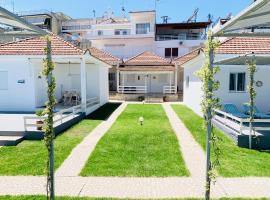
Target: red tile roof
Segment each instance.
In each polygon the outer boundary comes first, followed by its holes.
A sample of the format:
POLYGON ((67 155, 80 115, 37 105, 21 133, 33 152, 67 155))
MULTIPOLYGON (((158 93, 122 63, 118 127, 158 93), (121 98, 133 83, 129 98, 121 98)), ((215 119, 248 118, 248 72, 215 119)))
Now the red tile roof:
MULTIPOLYGON (((3 44, 0 44, 0 55, 44 55, 44 48, 47 46, 46 41, 44 37, 37 37, 33 38, 30 38, 14 42, 7 43, 3 44)), ((51 36, 52 44, 52 54, 55 55, 83 55, 85 52, 72 44, 57 36, 53 35, 51 36)), ((89 49, 88 49, 91 55, 96 58, 111 65, 116 65, 116 64, 121 62, 121 60, 107 53, 96 48, 91 48, 89 49)))
MULTIPOLYGON (((262 54, 270 54, 270 38, 259 38, 251 37, 253 38, 247 37, 237 37, 235 38, 231 38, 221 43, 220 47, 216 50, 215 54, 245 54, 249 53, 262 54)), ((179 65, 182 65, 198 56, 200 51, 203 51, 203 47, 200 47, 182 56, 175 59, 174 62, 175 63, 179 65)))
POLYGON ((118 58, 106 52, 100 50, 96 48, 93 47, 88 49, 91 55, 102 61, 107 63, 108 64, 112 65, 116 65, 122 61, 118 58))
POLYGON ((152 65, 157 66, 171 66, 172 64, 171 62, 159 56, 154 54, 154 53, 147 51, 146 51, 125 61, 124 64, 125 65, 130 65, 141 66, 139 65, 150 66, 152 65))
POLYGON ((198 48, 196 48, 196 49, 182 56, 175 59, 174 60, 173 62, 180 66, 184 64, 198 56, 200 52, 202 49, 202 47, 198 48))
POLYGON ((174 64, 173 64, 169 61, 151 52, 147 51, 140 54, 129 59, 122 64, 119 69, 122 71, 174 71, 175 69, 174 64))
POLYGON ((258 54, 270 54, 270 38, 248 37, 235 37, 237 38, 232 38, 225 41, 226 42, 221 43, 221 45, 216 51, 217 54, 240 54, 253 53, 251 52, 258 54))
MULTIPOLYGON (((30 38, 14 42, 7 43, 3 44, 0 45, 0 55, 44 55, 44 49, 46 46, 46 39, 43 37, 37 37, 33 38, 30 38)), ((51 36, 52 44, 52 54, 55 55, 82 55, 83 51, 70 43, 57 36, 53 35, 51 36)))

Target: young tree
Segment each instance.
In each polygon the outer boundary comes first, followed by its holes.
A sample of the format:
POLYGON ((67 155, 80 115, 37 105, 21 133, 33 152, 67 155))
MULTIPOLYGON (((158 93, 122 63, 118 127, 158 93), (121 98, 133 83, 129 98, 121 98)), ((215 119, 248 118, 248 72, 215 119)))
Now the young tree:
POLYGON ((56 103, 55 97, 54 97, 56 85, 55 83, 55 79, 53 76, 54 64, 52 60, 51 40, 50 36, 46 36, 45 38, 47 43, 47 47, 44 50, 46 54, 46 59, 45 57, 44 62, 43 75, 45 76, 47 83, 48 88, 47 90, 48 100, 46 103, 46 107, 43 114, 47 116, 45 120, 44 129, 44 139, 45 143, 48 153, 48 157, 46 167, 47 165, 47 188, 46 186, 47 192, 47 199, 49 200, 53 200, 55 199, 54 188, 54 137, 55 137, 53 125, 54 107, 56 103))
POLYGON ((248 68, 249 80, 248 88, 249 96, 249 113, 250 117, 249 119, 250 123, 250 127, 249 144, 249 148, 252 149, 252 140, 253 126, 255 110, 255 103, 256 93, 254 85, 255 81, 254 82, 254 77, 256 70, 256 61, 253 55, 252 59, 247 61, 248 68))
POLYGON ((215 80, 214 75, 218 72, 219 68, 213 66, 214 58, 214 50, 219 46, 219 42, 213 40, 212 32, 209 29, 208 34, 208 38, 205 47, 205 53, 206 57, 205 62, 201 69, 197 72, 197 76, 199 77, 202 82, 202 86, 203 94, 201 105, 205 121, 205 125, 207 130, 206 139, 206 157, 207 155, 206 164, 206 182, 205 199, 210 199, 210 191, 211 183, 215 178, 215 169, 219 164, 218 158, 220 154, 220 150, 217 144, 218 138, 213 131, 212 123, 213 113, 215 108, 219 108, 219 99, 215 97, 214 93, 219 87, 219 82, 215 80), (212 145, 215 158, 211 162, 211 145, 212 145))

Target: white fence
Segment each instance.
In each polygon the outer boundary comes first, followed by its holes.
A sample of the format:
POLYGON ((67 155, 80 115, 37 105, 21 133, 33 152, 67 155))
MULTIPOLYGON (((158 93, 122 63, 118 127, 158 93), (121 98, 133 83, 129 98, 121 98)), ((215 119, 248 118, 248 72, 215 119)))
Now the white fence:
POLYGON ((100 101, 99 97, 94 97, 92 98, 88 98, 86 102, 86 107, 87 109, 92 107, 92 106, 96 105, 100 103, 100 101))
MULTIPOLYGON (((79 105, 65 109, 63 109, 58 112, 54 114, 53 123, 54 121, 54 127, 57 126, 58 126, 74 118, 80 114, 78 113, 82 113, 82 105, 79 105)), ((38 124, 37 121, 43 121, 47 118, 43 116, 42 117, 36 116, 31 117, 27 116, 26 116, 23 118, 24 122, 24 130, 27 131, 34 130, 34 131, 38 130, 38 128, 42 127, 42 124, 38 124)), ((99 104, 100 101, 98 97, 93 97, 95 98, 91 98, 87 99, 86 104, 86 109, 89 109, 94 106, 99 104)))
POLYGON ((147 93, 147 86, 119 86, 118 88, 118 92, 120 93, 129 94, 143 94, 147 93))
POLYGON ((163 93, 166 94, 174 94, 178 91, 177 90, 176 86, 164 86, 163 89, 163 93))
MULTIPOLYGON (((214 117, 218 120, 220 117, 217 116, 219 115, 225 120, 219 121, 224 124, 223 125, 233 128, 235 127, 235 124, 232 124, 232 122, 237 122, 235 123, 239 124, 239 131, 242 135, 244 130, 249 130, 251 129, 247 126, 244 126, 244 123, 248 123, 251 121, 247 118, 240 118, 233 115, 229 113, 222 111, 215 109, 217 110, 214 110, 217 115, 214 117), (232 127, 233 125, 234 127, 232 127)), ((253 123, 257 123, 256 124, 253 128, 254 131, 270 131, 270 119, 254 119, 253 123), (262 123, 269 123, 269 126, 262 126, 261 127, 262 123)))
MULTIPOLYGON (((53 120, 54 124, 54 126, 63 124, 65 122, 73 118, 77 115, 82 112, 81 104, 76 106, 65 109, 62 110, 54 114, 53 120)), ((24 119, 24 127, 25 131, 34 130, 38 130, 38 128, 42 126, 42 124, 38 124, 37 121, 43 121, 47 118, 43 116, 42 117, 36 116, 30 117, 26 116, 22 119, 24 119)))

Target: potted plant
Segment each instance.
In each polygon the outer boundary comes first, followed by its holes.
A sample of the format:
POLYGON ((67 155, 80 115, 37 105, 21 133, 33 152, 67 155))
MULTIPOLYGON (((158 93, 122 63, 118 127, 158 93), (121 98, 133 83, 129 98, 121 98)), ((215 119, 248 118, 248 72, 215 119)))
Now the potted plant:
MULTIPOLYGON (((45 122, 41 119, 39 119, 36 121, 37 129, 37 130, 41 131, 43 127, 44 123, 45 122)), ((44 116, 43 111, 44 110, 37 110, 36 113, 37 116, 40 117, 44 116)))
POLYGON ((145 97, 143 96, 139 96, 138 99, 140 101, 144 101, 145 99, 145 97))
POLYGON ((163 100, 164 102, 168 102, 168 100, 169 100, 167 96, 163 96, 163 100))

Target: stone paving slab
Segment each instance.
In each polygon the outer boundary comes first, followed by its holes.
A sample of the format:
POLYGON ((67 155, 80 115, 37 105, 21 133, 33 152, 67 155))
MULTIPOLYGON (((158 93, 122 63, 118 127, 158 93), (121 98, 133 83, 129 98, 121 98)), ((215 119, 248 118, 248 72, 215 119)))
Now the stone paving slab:
POLYGON ((192 177, 195 179, 204 180, 206 168, 203 166, 206 166, 206 161, 205 154, 202 148, 201 147, 195 140, 189 131, 178 117, 177 115, 169 104, 163 104, 163 107, 166 113, 172 127, 178 139, 180 147, 180 151, 181 151, 187 168, 188 168, 190 172, 192 177))

